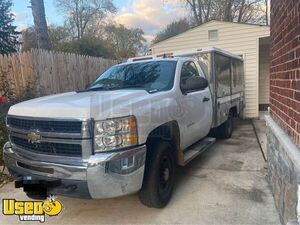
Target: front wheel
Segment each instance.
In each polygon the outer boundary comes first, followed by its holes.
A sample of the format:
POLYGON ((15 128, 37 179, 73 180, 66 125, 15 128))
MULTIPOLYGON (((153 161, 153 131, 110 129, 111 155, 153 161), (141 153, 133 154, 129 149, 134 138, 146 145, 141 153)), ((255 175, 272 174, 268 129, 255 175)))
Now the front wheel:
POLYGON ((166 142, 162 142, 153 147, 149 148, 149 152, 146 163, 144 179, 142 188, 139 194, 140 201, 145 205, 152 208, 161 208, 165 207, 168 203, 172 195, 174 185, 175 177, 175 155, 170 144, 166 142))

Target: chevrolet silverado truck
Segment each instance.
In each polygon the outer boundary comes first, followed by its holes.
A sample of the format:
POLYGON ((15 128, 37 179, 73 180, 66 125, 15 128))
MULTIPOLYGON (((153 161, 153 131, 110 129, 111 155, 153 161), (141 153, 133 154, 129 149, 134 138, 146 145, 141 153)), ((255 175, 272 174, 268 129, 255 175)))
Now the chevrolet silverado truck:
POLYGON ((113 66, 102 74, 84 90, 42 97, 16 104, 10 108, 7 117, 7 127, 9 134, 9 140, 3 148, 5 164, 14 179, 16 188, 22 187, 29 197, 57 194, 73 197, 99 199, 117 197, 138 192, 141 202, 149 207, 162 208, 170 201, 174 185, 176 165, 183 166, 212 145, 217 138, 230 138, 233 130, 233 117, 243 114, 244 102, 243 59, 228 52, 212 48, 202 50, 133 58, 124 63, 113 66))

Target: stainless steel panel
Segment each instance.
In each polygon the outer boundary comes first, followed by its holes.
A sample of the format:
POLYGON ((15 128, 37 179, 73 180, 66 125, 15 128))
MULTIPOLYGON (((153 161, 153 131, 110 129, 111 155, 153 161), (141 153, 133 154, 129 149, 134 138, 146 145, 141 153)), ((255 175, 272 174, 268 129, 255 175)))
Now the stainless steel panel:
POLYGON ((213 104, 213 121, 212 128, 218 127, 220 125, 225 122, 228 117, 229 110, 233 107, 237 107, 238 112, 243 111, 244 101, 244 75, 243 60, 238 57, 235 57, 231 54, 226 54, 222 51, 214 50, 214 49, 210 51, 200 52, 194 56, 197 60, 202 70, 207 78, 209 82, 212 96, 213 104), (237 100, 235 94, 239 94, 240 97, 237 100))

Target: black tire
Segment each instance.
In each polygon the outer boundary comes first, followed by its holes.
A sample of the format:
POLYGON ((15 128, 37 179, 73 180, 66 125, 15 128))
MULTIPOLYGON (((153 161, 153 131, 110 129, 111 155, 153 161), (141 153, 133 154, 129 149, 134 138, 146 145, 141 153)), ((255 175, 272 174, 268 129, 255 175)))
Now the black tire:
POLYGON ((231 112, 230 112, 228 116, 228 119, 221 125, 217 128, 217 138, 226 139, 230 138, 232 136, 233 130, 233 116, 231 112))
POLYGON ((139 198, 142 203, 147 206, 153 208, 161 208, 165 207, 168 203, 172 195, 174 185, 175 177, 175 155, 170 144, 167 142, 161 142, 149 148, 149 154, 147 154, 145 173, 142 188, 139 194, 139 198))

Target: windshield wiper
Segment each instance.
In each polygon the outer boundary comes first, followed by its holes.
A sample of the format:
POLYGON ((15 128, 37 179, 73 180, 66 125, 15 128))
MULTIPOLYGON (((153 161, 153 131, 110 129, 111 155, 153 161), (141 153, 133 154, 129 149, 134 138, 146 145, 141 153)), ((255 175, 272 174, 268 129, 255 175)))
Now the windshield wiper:
POLYGON ((125 85, 127 86, 111 87, 98 87, 87 89, 81 91, 77 91, 77 93, 83 92, 98 91, 107 90, 105 91, 110 90, 118 90, 122 89, 137 88, 144 88, 144 85, 125 85))
POLYGON ((108 88, 104 87, 94 87, 96 88, 84 89, 86 90, 77 91, 77 93, 86 92, 94 91, 109 90, 108 88))
POLYGON ((118 87, 109 88, 110 90, 121 89, 136 88, 145 88, 144 85, 127 85, 118 87))

